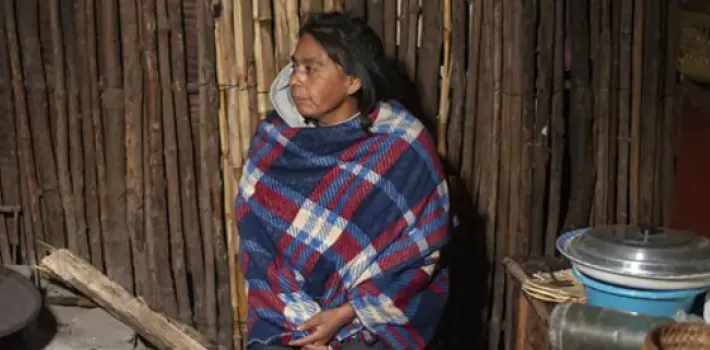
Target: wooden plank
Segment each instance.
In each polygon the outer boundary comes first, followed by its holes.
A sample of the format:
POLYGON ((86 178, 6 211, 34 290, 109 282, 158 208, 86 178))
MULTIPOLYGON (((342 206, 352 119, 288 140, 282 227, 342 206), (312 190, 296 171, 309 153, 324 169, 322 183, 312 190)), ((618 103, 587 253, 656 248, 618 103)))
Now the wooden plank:
POLYGON ((146 339, 153 345, 161 349, 190 349, 201 350, 213 349, 216 347, 205 339, 196 331, 155 312, 124 288, 114 282, 90 265, 65 249, 59 249, 42 259, 41 266, 72 287, 84 294, 119 320, 125 323, 146 339))

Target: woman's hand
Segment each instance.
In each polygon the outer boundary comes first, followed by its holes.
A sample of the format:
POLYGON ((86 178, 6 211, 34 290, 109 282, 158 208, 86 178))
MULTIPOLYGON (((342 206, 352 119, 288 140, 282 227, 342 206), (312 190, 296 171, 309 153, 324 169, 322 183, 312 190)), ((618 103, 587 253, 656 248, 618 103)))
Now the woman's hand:
POLYGON ((338 331, 344 326, 352 322, 355 317, 355 313, 351 305, 347 303, 340 307, 320 312, 296 328, 300 331, 311 331, 311 333, 300 339, 289 342, 289 346, 295 346, 304 347, 304 349, 317 349, 328 344, 338 331))

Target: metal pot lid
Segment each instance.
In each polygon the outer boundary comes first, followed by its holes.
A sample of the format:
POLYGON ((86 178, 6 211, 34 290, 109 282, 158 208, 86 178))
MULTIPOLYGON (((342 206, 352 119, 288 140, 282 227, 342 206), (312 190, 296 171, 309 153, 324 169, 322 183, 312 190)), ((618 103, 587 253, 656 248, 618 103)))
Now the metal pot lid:
POLYGON ((581 230, 576 234, 571 235, 560 247, 561 253, 571 260, 577 263, 617 273, 630 275, 672 279, 684 277, 710 275, 710 239, 685 231, 651 227, 625 226, 604 226, 581 230))

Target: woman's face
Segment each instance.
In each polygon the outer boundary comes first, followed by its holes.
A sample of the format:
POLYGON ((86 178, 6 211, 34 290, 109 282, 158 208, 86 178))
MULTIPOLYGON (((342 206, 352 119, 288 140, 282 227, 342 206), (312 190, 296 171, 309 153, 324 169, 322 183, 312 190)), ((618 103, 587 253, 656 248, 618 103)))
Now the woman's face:
POLYGON ((310 34, 304 34, 299 40, 292 58, 294 70, 290 78, 291 96, 296 107, 301 115, 315 119, 325 124, 332 124, 348 119, 357 111, 356 102, 353 96, 360 87, 359 79, 346 75, 341 67, 329 57, 321 45, 310 34))

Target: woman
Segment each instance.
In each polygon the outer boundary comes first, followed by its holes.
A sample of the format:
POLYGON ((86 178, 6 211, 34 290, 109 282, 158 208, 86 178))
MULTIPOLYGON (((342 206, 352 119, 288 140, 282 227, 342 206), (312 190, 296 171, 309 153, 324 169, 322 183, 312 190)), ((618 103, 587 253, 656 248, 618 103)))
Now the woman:
POLYGON ((448 294, 448 271, 437 266, 442 246, 447 242, 449 212, 448 191, 432 140, 419 121, 395 101, 388 101, 388 72, 380 38, 363 21, 340 13, 313 14, 301 28, 298 43, 290 64, 275 79, 269 92, 275 110, 261 122, 249 149, 236 206, 238 229, 241 240, 241 267, 245 275, 249 306, 248 349, 422 349, 432 337, 448 294))

